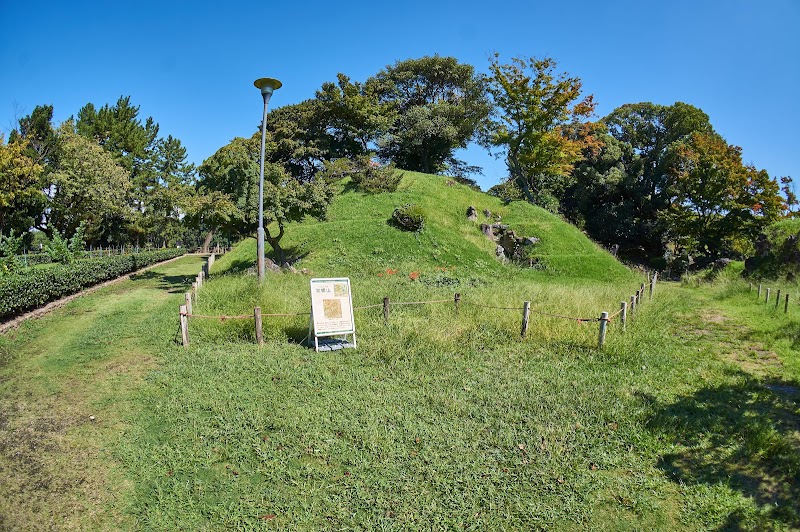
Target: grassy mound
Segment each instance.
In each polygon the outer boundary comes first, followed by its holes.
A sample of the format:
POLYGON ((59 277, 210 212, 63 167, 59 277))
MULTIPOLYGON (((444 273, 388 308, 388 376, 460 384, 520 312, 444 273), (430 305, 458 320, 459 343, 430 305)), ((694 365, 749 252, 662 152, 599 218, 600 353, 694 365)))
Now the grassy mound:
MULTIPOLYGON (((504 279, 523 277, 530 280, 542 280, 554 276, 579 280, 627 282, 635 277, 608 253, 592 242, 576 228, 542 209, 521 201, 505 205, 501 200, 452 181, 446 177, 407 172, 396 192, 374 195, 353 191, 343 182, 343 190, 331 206, 328 219, 322 222, 308 221, 288 227, 284 243, 289 255, 300 259, 295 266, 309 269, 317 276, 374 276, 390 268, 407 273, 413 271, 439 271, 443 268, 458 276, 504 279), (480 223, 495 221, 497 215, 519 235, 541 238, 532 253, 540 263, 536 269, 501 264, 495 257, 495 245, 480 232, 480 223), (426 216, 425 229, 419 234, 401 231, 387 223, 394 209, 405 204, 416 204, 426 216), (467 221, 465 212, 471 204, 480 214, 477 222, 467 221), (482 214, 485 209, 493 214, 489 220, 482 214)), ((243 269, 253 265, 255 258, 255 240, 243 242, 234 252, 216 263, 212 273, 243 269)))

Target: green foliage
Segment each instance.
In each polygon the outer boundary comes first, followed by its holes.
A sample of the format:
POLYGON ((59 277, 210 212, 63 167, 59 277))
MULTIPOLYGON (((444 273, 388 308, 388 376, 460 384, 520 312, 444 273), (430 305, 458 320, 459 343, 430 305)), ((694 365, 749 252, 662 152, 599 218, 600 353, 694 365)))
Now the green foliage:
POLYGON ((362 156, 355 159, 340 158, 334 161, 326 162, 324 170, 317 175, 318 179, 330 182, 338 181, 348 176, 353 187, 360 191, 373 194, 390 192, 394 192, 402 179, 402 173, 396 170, 393 165, 382 166, 372 161, 369 156, 362 156))
POLYGON ((456 149, 466 147, 483 125, 491 109, 483 78, 476 74, 472 66, 459 63, 455 58, 436 55, 396 62, 366 81, 366 86, 377 95, 379 102, 390 109, 389 124, 384 136, 378 138, 378 155, 384 160, 394 162, 399 168, 430 173, 439 173, 460 162, 453 156, 456 149))
POLYGON ((69 241, 63 237, 57 229, 54 229, 50 242, 44 249, 46 254, 52 259, 50 261, 65 264, 69 264, 73 262, 74 256, 70 249, 69 241))
POLYGON ((395 112, 391 103, 380 101, 376 85, 368 83, 351 82, 349 77, 339 72, 336 83, 326 82, 316 94, 316 99, 319 104, 319 121, 325 125, 326 140, 328 153, 326 158, 333 159, 349 158, 354 159, 368 154, 373 143, 388 131, 395 117, 395 112))
POLYGON ((21 248, 25 234, 15 237, 14 232, 12 229, 8 236, 0 235, 0 277, 6 274, 19 269, 22 265, 17 256, 21 248))
POLYGON ((425 215, 421 208, 415 204, 406 204, 394 210, 391 217, 391 222, 397 227, 405 231, 420 232, 424 229, 425 221, 425 215))
MULTIPOLYGON (((118 255, 77 261, 49 267, 44 269, 34 269, 19 273, 13 273, 0 278, 0 318, 6 318, 41 306, 49 302, 74 293, 93 285, 135 271, 151 264, 182 255, 185 251, 178 249, 165 249, 161 250, 127 255, 118 255)), ((68 255, 67 243, 59 236, 59 248, 68 255)))
POLYGON ((43 170, 42 166, 29 156, 31 151, 29 142, 23 138, 17 138, 14 142, 5 143, 2 134, 0 134, 0 234, 15 231, 25 234, 34 223, 43 210, 46 203, 46 197, 42 190, 41 177, 43 170))
POLYGON ((115 228, 130 215, 131 211, 128 206, 128 194, 132 186, 129 173, 115 161, 114 157, 94 142, 76 134, 71 123, 67 121, 58 131, 61 144, 61 155, 58 169, 50 177, 55 188, 48 223, 50 229, 56 229, 63 233, 71 234, 76 231, 81 223, 85 223, 86 236, 91 241, 97 241, 104 237, 119 236, 115 228))
MULTIPOLYGON (((215 213, 217 219, 229 218, 225 228, 229 234, 240 235, 251 233, 258 228, 258 198, 260 155, 259 140, 255 135, 249 139, 237 138, 219 150, 202 164, 199 170, 201 177, 199 184, 201 190, 213 191, 226 195, 228 205, 232 203, 235 208, 215 213)), ((280 164, 267 162, 264 166, 264 223, 266 240, 274 250, 281 265, 285 265, 285 256, 280 244, 288 222, 299 221, 307 216, 324 220, 328 206, 333 199, 334 191, 328 183, 318 179, 301 180, 290 175, 280 164), (273 223, 278 226, 277 233, 271 232, 268 225, 273 223)))
POLYGON ((69 240, 69 251, 75 258, 79 258, 84 255, 86 248, 85 233, 86 223, 82 220, 75 232, 69 240))
POLYGON ((762 228, 777 220, 781 213, 783 205, 777 184, 766 172, 742 165, 740 148, 729 145, 719 135, 694 132, 685 139, 671 145, 667 157, 670 180, 669 194, 670 206, 662 215, 667 219, 671 239, 690 252, 698 252, 711 259, 727 255, 739 258, 752 249, 752 243, 762 228))
POLYGON ((757 278, 772 279, 783 277, 794 280, 800 279, 800 219, 795 218, 781 220, 767 227, 758 238, 756 242, 757 253, 745 261, 747 268, 746 274, 757 278))
POLYGON ((594 103, 591 95, 579 100, 583 84, 579 78, 555 72, 557 64, 553 59, 515 58, 508 64, 500 64, 498 54, 490 62, 489 90, 498 113, 490 126, 484 144, 504 150, 510 176, 529 201, 538 204, 542 195, 560 196, 575 164, 581 157, 582 142, 570 136, 570 132, 593 113, 594 103))

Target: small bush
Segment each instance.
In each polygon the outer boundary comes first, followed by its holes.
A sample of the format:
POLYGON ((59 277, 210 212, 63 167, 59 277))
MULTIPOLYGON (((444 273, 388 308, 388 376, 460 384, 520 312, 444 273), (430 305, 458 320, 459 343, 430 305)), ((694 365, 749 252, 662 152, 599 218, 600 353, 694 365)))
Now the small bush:
POLYGON ((394 192, 402 179, 402 174, 393 165, 381 166, 374 162, 367 155, 353 159, 342 158, 326 162, 325 169, 317 176, 324 181, 334 181, 346 177, 351 177, 351 183, 357 190, 373 194, 394 192))
POLYGON ((12 316, 41 306, 49 302, 74 293, 92 285, 124 275, 155 263, 182 255, 185 251, 181 249, 165 249, 137 254, 112 256, 95 259, 78 260, 70 264, 62 264, 40 270, 32 270, 10 274, 0 278, 0 318, 12 316))
POLYGON ((408 204, 395 209, 392 215, 390 222, 397 227, 406 231, 420 232, 424 229, 425 218, 424 214, 420 208, 415 204, 408 204))
POLYGON ((375 194, 380 193, 395 192, 402 178, 402 174, 392 166, 377 167, 367 163, 361 170, 352 175, 352 183, 360 190, 364 192, 375 194))

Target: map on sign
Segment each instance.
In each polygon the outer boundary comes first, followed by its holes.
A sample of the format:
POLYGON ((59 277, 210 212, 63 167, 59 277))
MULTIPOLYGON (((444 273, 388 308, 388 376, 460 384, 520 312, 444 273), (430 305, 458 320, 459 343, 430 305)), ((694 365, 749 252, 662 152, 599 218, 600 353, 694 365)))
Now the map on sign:
POLYGON ((350 282, 349 278, 317 278, 310 281, 312 310, 313 334, 318 337, 351 334, 355 333, 350 282))

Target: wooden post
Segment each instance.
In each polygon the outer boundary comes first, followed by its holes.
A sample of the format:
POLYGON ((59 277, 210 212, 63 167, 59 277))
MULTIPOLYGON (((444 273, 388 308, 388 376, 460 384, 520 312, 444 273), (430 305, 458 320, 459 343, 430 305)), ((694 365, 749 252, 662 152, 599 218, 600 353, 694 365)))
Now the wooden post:
POLYGON ((655 287, 657 282, 657 278, 658 272, 654 272, 650 283, 649 294, 649 299, 653 299, 655 287))
POLYGON ((521 332, 521 337, 524 338, 526 337, 528 328, 530 311, 530 301, 524 301, 522 321, 521 332))
POLYGON ((785 296, 785 303, 784 312, 786 313, 788 312, 789 300, 789 296, 788 292, 785 296))
POLYGON ((602 312, 599 321, 599 327, 598 348, 603 349, 605 342, 607 325, 608 321, 608 312, 602 312))
POLYGON ((777 291, 776 298, 775 309, 777 309, 778 308, 781 297, 781 291, 779 288, 777 291))
POLYGON ((771 288, 767 288, 766 292, 765 303, 768 303, 770 298, 771 288))
POLYGON ((627 309, 628 305, 627 302, 623 301, 621 303, 621 326, 623 331, 627 330, 626 329, 627 313, 627 309))
POLYGON ((181 305, 179 310, 180 314, 180 325, 181 329, 182 345, 186 348, 189 344, 189 339, 188 322, 187 309, 185 305, 181 305))
POLYGON ((636 300, 634 295, 633 294, 630 298, 630 309, 631 316, 632 318, 636 311, 636 300))
POLYGON ((388 325, 389 321, 390 304, 390 300, 388 297, 384 297, 383 300, 383 310, 385 322, 386 325, 388 325))
POLYGON ((635 294, 637 310, 641 303, 641 290, 637 290, 635 294))
POLYGON ((192 297, 191 292, 186 292, 185 295, 185 305, 187 309, 188 314, 192 314, 192 297))
POLYGON ((759 283, 757 293, 757 298, 760 299, 762 292, 762 285, 763 284, 759 283))
POLYGON ((254 310, 255 334, 258 346, 263 344, 262 316, 260 307, 255 307, 254 310))
POLYGON ((459 293, 455 293, 454 296, 454 301, 455 313, 458 314, 459 309, 459 305, 461 298, 461 294, 459 293))
POLYGON ((192 285, 192 292, 194 299, 195 304, 198 301, 199 295, 197 288, 197 282, 193 282, 192 285))

